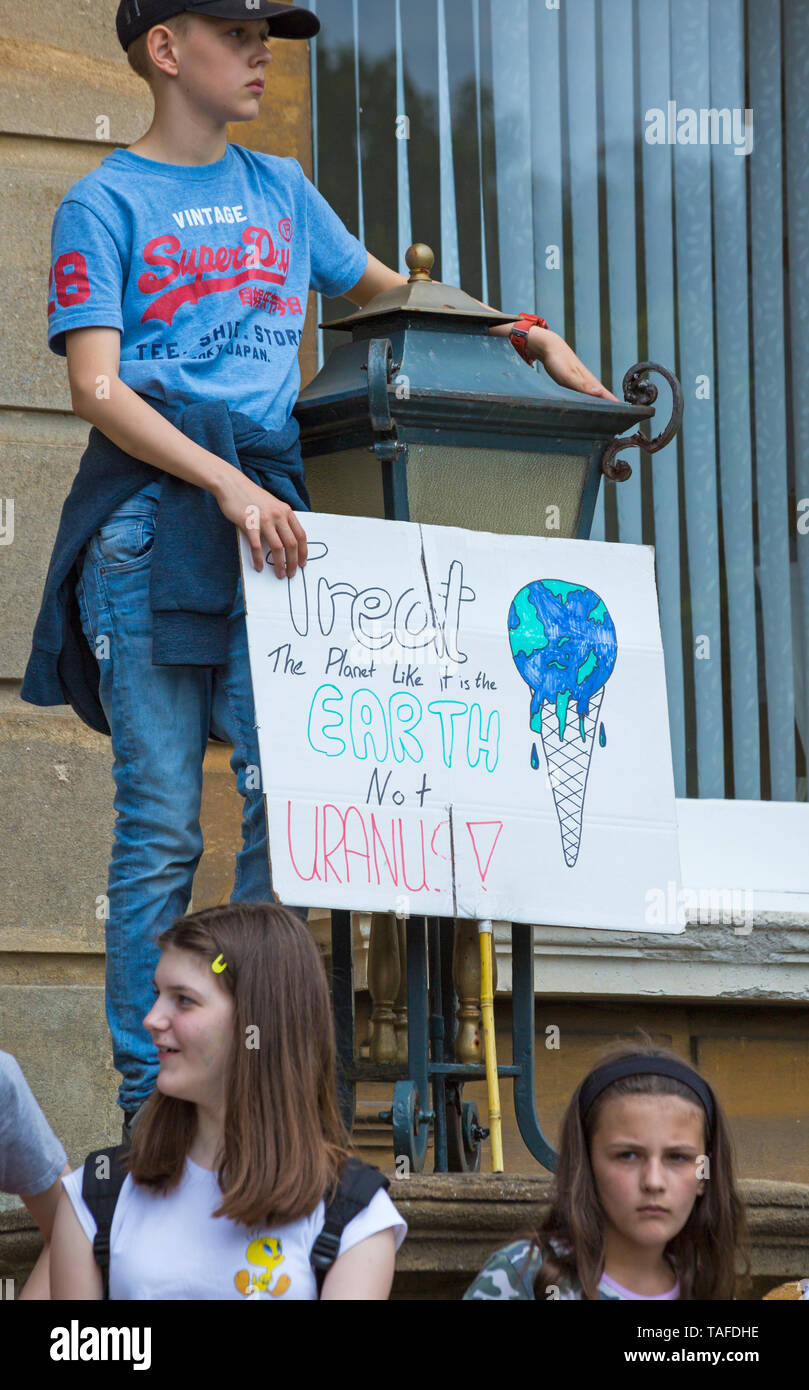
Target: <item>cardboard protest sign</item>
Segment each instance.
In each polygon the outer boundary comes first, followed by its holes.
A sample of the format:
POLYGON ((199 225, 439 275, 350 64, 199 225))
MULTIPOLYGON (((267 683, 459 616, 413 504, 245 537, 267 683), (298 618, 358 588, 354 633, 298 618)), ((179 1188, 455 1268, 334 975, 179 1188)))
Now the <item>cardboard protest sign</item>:
POLYGON ((278 580, 269 564, 256 573, 245 537, 240 537, 249 648, 274 887, 282 903, 646 931, 679 931, 653 908, 679 881, 677 831, 662 652, 651 548, 480 532, 312 513, 305 518, 310 560, 291 580, 278 580))

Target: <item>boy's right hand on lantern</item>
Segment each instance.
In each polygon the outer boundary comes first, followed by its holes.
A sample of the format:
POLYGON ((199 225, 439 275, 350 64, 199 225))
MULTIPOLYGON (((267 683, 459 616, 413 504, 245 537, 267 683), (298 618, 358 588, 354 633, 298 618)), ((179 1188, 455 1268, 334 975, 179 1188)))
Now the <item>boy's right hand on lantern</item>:
POLYGON ((299 565, 304 566, 307 558, 307 544, 306 535, 295 511, 271 493, 256 485, 239 470, 232 467, 213 493, 223 514, 243 532, 251 548, 254 569, 261 572, 263 545, 269 546, 276 575, 280 578, 293 578, 299 565))

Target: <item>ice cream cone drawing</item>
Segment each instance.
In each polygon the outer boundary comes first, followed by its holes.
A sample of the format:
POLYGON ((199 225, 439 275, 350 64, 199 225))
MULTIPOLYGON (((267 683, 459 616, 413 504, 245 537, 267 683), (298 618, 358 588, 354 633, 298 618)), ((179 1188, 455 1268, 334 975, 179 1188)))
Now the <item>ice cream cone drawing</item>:
MULTIPOLYGON (((615 627, 603 600, 587 586, 568 581, 547 579, 531 581, 518 592, 509 608, 508 625, 512 656, 520 674, 531 689, 530 727, 541 739, 561 833, 566 866, 575 866, 580 848, 584 799, 605 685, 614 667, 617 651, 615 627)), ((531 767, 540 768, 535 742, 530 755, 531 767)), ((607 740, 602 722, 598 740, 602 747, 607 740)))

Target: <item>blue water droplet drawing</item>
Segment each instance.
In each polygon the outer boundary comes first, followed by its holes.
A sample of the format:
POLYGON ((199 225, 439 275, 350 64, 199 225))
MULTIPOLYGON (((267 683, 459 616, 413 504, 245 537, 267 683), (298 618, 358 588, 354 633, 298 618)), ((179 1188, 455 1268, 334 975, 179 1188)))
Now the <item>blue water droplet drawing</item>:
POLYGON ((603 721, 600 725, 599 742, 600 746, 602 747, 606 746, 606 742, 607 742, 604 724, 603 721))
POLYGON ((539 768, 539 760, 536 747, 533 743, 530 761, 533 769, 536 770, 539 768))

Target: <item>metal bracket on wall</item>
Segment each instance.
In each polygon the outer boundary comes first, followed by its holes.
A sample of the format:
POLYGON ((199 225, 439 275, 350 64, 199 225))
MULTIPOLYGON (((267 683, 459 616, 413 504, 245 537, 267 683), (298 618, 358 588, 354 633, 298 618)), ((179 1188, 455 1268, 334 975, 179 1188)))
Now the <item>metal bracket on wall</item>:
POLYGON ((388 388, 392 378, 402 363, 394 363, 392 344, 388 338, 370 340, 367 361, 363 366, 367 373, 368 403, 371 428, 378 437, 368 450, 375 454, 382 468, 386 519, 409 520, 406 481, 402 456, 406 457, 406 445, 398 440, 396 422, 391 415, 388 388))
POLYGON ((622 384, 624 399, 630 404, 653 405, 658 395, 657 387, 652 382, 645 382, 640 379, 651 371, 659 373, 668 381, 672 391, 672 412, 665 429, 651 440, 639 431, 630 436, 616 437, 608 443, 602 455, 601 470, 606 477, 614 481, 626 481, 631 475, 631 466, 625 461, 615 459, 615 455, 625 448, 638 447, 648 453, 656 452, 668 444, 680 427, 683 410, 683 398, 680 384, 676 377, 661 365, 651 362, 637 363, 626 372, 622 384))

